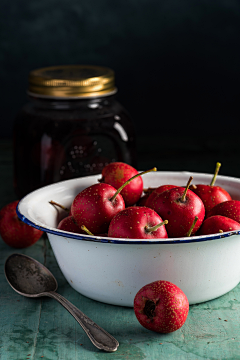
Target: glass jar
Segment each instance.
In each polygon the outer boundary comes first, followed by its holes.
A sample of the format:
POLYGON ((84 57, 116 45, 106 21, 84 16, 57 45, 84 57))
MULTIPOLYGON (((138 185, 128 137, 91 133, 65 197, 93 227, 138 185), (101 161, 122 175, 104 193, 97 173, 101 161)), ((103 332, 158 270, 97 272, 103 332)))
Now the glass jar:
POLYGON ((114 72, 108 68, 93 66, 75 65, 77 66, 62 66, 39 69, 32 71, 29 76, 29 101, 18 114, 14 126, 14 187, 19 198, 36 189, 55 182, 89 175, 100 174, 104 166, 111 162, 123 161, 137 168, 134 128, 128 113, 115 98, 117 90, 115 86, 114 72))

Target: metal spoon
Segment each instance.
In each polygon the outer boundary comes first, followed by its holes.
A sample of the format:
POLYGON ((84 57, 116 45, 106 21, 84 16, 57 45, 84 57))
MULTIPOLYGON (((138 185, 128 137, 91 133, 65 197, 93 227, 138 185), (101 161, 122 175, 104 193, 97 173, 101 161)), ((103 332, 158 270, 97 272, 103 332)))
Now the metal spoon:
POLYGON ((46 267, 34 259, 25 255, 19 254, 12 254, 7 259, 5 263, 5 275, 10 286, 18 293, 24 296, 36 298, 37 297, 48 296, 55 299, 64 307, 65 307, 81 326, 95 346, 100 349, 110 352, 116 351, 119 345, 118 341, 106 331, 100 327, 66 299, 59 294, 55 292, 58 286, 56 279, 46 267))

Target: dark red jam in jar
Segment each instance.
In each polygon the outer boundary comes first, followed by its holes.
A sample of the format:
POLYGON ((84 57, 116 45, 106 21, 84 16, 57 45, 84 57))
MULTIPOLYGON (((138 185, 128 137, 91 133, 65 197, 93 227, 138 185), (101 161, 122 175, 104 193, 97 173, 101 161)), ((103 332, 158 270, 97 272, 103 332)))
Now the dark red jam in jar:
POLYGON ((91 175, 100 174, 104 166, 111 162, 123 161, 137 168, 134 127, 128 113, 115 98, 116 91, 114 73, 110 68, 94 66, 74 65, 76 66, 59 66, 33 70, 29 76, 29 103, 24 106, 16 118, 14 129, 14 183, 16 194, 21 198, 31 191, 46 185, 67 179, 91 175))

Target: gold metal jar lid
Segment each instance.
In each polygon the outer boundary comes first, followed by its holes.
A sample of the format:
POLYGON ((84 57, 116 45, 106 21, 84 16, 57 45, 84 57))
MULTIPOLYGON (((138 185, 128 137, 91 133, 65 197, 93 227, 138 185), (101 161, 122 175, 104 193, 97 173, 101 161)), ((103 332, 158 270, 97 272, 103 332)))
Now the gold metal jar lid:
POLYGON ((28 91, 30 95, 36 95, 44 97, 48 97, 69 98, 106 96, 116 92, 114 71, 110 68, 90 65, 64 65, 62 66, 58 66, 42 68, 31 71, 29 75, 29 86, 28 91))

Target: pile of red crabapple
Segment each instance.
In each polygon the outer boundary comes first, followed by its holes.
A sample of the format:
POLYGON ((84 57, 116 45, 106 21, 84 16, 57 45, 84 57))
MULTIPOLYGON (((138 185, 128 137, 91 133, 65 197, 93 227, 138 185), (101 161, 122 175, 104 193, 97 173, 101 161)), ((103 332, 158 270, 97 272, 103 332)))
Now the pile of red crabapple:
MULTIPOLYGON (((120 162, 115 162, 105 166, 102 172, 102 177, 97 184, 93 184, 82 191, 74 198, 69 214, 58 224, 58 229, 75 233, 131 239, 153 239, 186 237, 196 235, 205 235, 240 230, 240 201, 232 199, 229 193, 221 187, 214 185, 221 164, 218 162, 210 185, 202 184, 191 185, 193 178, 189 178, 187 184, 180 186, 172 184, 166 184, 155 188, 143 189, 142 175, 151 171, 156 171, 156 167, 140 173, 130 165, 120 162)), ((52 204, 57 204, 51 201, 52 204)))

